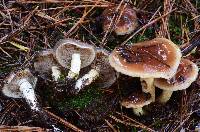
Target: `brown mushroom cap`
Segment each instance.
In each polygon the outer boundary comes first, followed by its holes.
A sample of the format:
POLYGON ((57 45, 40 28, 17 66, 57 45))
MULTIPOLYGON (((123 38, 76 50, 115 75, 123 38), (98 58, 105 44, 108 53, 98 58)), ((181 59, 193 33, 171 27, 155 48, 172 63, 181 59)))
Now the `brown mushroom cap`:
POLYGON ((53 49, 46 49, 48 50, 45 50, 38 52, 39 53, 35 56, 34 61, 34 65, 35 71, 38 71, 40 73, 47 73, 51 71, 52 66, 56 66, 58 65, 56 61, 54 56, 54 52, 53 49))
POLYGON ((70 67, 72 56, 72 54, 77 53, 81 54, 80 55, 81 61, 81 68, 83 68, 91 64, 95 57, 95 48, 93 46, 86 43, 81 42, 73 39, 62 39, 56 44, 55 49, 55 55, 57 60, 61 65, 62 66, 69 69, 70 67))
POLYGON ((159 78, 160 79, 155 79, 154 85, 159 88, 165 90, 169 91, 173 91, 182 90, 188 88, 191 84, 191 83, 195 81, 198 75, 198 68, 196 64, 187 59, 182 59, 177 71, 175 75, 175 76, 168 80, 167 79, 163 79, 159 78))
POLYGON ((137 43, 131 45, 127 45, 115 48, 114 50, 109 57, 109 61, 111 66, 115 68, 115 70, 124 74, 127 75, 134 77, 149 78, 170 78, 175 74, 181 59, 181 52, 179 48, 174 43, 167 39, 163 38, 155 38, 155 39, 148 41, 137 43))
MULTIPOLYGON (((135 30, 138 24, 136 13, 133 9, 129 6, 128 5, 124 8, 123 4, 119 9, 119 13, 121 13, 122 11, 121 17, 120 17, 118 22, 115 26, 114 30, 117 35, 123 35, 128 34, 135 30)), ((104 10, 103 14, 102 12, 103 22, 103 30, 105 31, 109 29, 109 26, 115 13, 116 13, 116 10, 118 6, 112 6, 114 7, 110 7, 104 10)), ((114 22, 113 24, 115 24, 114 22)))
POLYGON ((2 93, 6 96, 14 98, 22 98, 23 96, 19 89, 20 89, 20 87, 18 83, 18 81, 24 78, 28 80, 27 81, 31 84, 32 84, 32 85, 34 89, 36 84, 37 78, 33 76, 29 69, 27 69, 18 71, 15 73, 14 72, 8 75, 4 81, 5 81, 5 83, 2 89, 2 93))
POLYGON ((129 96, 127 96, 129 97, 122 100, 121 105, 127 108, 141 108, 146 105, 150 104, 152 101, 151 99, 150 101, 150 96, 151 98, 150 94, 148 94, 141 92, 135 92, 133 93, 129 96))
POLYGON ((102 88, 109 87, 115 82, 117 78, 117 74, 114 69, 114 68, 111 67, 109 63, 108 56, 109 58, 109 52, 107 50, 100 48, 99 47, 96 51, 96 55, 95 62, 94 60, 92 64, 91 64, 93 68, 97 67, 99 71, 99 76, 95 81, 95 85, 102 88))

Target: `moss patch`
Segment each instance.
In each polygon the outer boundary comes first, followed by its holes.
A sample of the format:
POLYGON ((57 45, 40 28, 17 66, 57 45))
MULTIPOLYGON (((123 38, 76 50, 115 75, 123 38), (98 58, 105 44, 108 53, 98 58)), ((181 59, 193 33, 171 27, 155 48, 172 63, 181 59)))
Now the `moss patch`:
POLYGON ((92 101, 98 98, 102 95, 101 90, 100 92, 97 88, 91 87, 87 89, 81 93, 75 96, 68 97, 63 100, 62 102, 58 102, 57 104, 58 108, 62 110, 67 108, 76 109, 82 109, 89 105, 92 101))

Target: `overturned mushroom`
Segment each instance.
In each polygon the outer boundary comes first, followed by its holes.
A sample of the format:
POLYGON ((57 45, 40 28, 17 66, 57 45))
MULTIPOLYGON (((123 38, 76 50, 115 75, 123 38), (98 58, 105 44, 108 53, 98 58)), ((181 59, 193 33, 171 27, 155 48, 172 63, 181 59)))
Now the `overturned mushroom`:
POLYGON ((143 92, 150 93, 152 97, 152 100, 155 101, 155 88, 153 84, 154 80, 154 78, 170 78, 175 74, 181 59, 181 52, 179 48, 172 42, 171 41, 164 38, 155 38, 155 39, 138 43, 131 45, 126 45, 118 47, 113 51, 109 57, 109 61, 111 66, 115 68, 115 70, 124 74, 127 75, 134 77, 140 77, 141 79, 143 92))
POLYGON ((111 86, 116 80, 117 76, 117 75, 114 69, 110 66, 108 58, 109 54, 109 52, 108 51, 104 49, 98 48, 96 51, 96 57, 94 61, 91 65, 92 69, 86 74, 84 76, 77 80, 75 87, 75 89, 77 89, 79 91, 86 86, 91 84, 94 80, 96 85, 97 86, 103 88, 111 86))
POLYGON ((138 116, 144 115, 145 113, 145 112, 142 107, 150 104, 153 101, 149 98, 151 98, 151 95, 145 93, 136 92, 132 93, 129 97, 128 95, 128 98, 123 99, 121 103, 121 105, 127 108, 132 108, 135 115, 136 114, 138 116))
POLYGON ((109 65, 109 60, 108 58, 110 53, 108 53, 110 52, 104 49, 100 48, 98 48, 96 53, 96 57, 95 61, 91 64, 93 68, 95 67, 99 67, 100 71, 99 73, 99 77, 95 80, 95 86, 97 86, 101 88, 104 88, 109 87, 115 82, 119 75, 118 74, 113 67, 111 67, 110 63, 109 65))
POLYGON ((173 91, 182 90, 188 88, 191 84, 191 83, 195 81, 198 75, 198 68, 196 64, 187 59, 182 59, 177 71, 175 75, 170 79, 166 79, 158 78, 160 79, 155 79, 154 85, 159 88, 162 89, 163 89, 163 91, 159 98, 158 97, 159 102, 164 103, 166 103, 170 98, 173 92, 173 91))
POLYGON ((95 57, 95 48, 92 46, 86 43, 81 42, 73 39, 62 39, 56 44, 55 49, 55 55, 57 60, 61 65, 62 66, 70 70, 68 74, 67 78, 72 79, 77 78, 79 74, 81 68, 83 68, 91 64, 95 57))
POLYGON ((47 49, 49 50, 45 50, 38 52, 39 53, 35 56, 34 65, 35 71, 39 72, 40 74, 52 72, 52 76, 56 82, 57 80, 58 82, 58 78, 59 79, 61 74, 57 63, 55 59, 53 49, 47 49))
POLYGON ((106 9, 104 11, 102 14, 103 22, 103 30, 106 31, 114 25, 114 30, 117 35, 123 35, 128 34, 135 30, 138 24, 137 18, 135 10, 134 10, 128 5, 121 5, 118 11, 119 12, 118 14, 119 18, 115 17, 116 13, 117 15, 116 9, 117 11, 118 6, 113 6, 106 9), (113 19, 113 23, 112 21, 113 19))
POLYGON ((29 69, 24 69, 26 70, 22 70, 15 72, 17 73, 12 73, 5 79, 5 83, 2 89, 2 92, 5 96, 15 98, 24 98, 29 105, 30 105, 31 109, 35 111, 39 111, 38 103, 36 97, 34 90, 35 86, 36 86, 37 78, 32 75, 29 69))

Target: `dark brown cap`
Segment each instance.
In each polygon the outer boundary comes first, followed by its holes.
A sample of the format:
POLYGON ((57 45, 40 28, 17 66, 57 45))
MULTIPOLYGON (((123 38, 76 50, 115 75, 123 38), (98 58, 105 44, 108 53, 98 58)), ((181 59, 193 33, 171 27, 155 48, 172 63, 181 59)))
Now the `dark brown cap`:
POLYGON ((180 64, 176 73, 172 78, 167 80, 168 79, 155 79, 154 84, 157 87, 164 90, 174 91, 181 90, 188 88, 191 84, 191 83, 195 81, 198 75, 198 68, 196 64, 187 59, 182 59, 180 64))
POLYGON ((114 50, 109 57, 109 61, 111 66, 115 68, 115 70, 124 74, 127 75, 134 77, 149 78, 170 78, 175 75, 177 69, 181 59, 181 52, 178 46, 176 45, 171 41, 167 39, 163 38, 155 38, 155 39, 138 43, 137 43, 130 45, 126 45, 115 48, 114 50))
POLYGON ((149 98, 151 98, 150 94, 148 94, 141 92, 136 92, 132 93, 129 97, 128 95, 128 98, 123 99, 121 103, 121 105, 127 108, 140 108, 151 103, 153 101, 149 98))
MULTIPOLYGON (((120 17, 118 22, 117 20, 117 24, 115 20, 114 19, 114 23, 113 23, 115 27, 114 28, 115 33, 118 35, 123 35, 128 34, 135 30, 138 24, 136 13, 129 5, 126 5, 126 7, 123 5, 121 5, 119 9, 118 14, 120 17)), ((114 15, 115 14, 117 13, 116 10, 118 7, 119 6, 111 6, 113 7, 109 7, 103 11, 105 12, 102 13, 103 21, 103 30, 106 31, 109 29, 109 25, 111 24, 112 19, 114 15)), ((112 28, 112 25, 111 26, 112 28)))

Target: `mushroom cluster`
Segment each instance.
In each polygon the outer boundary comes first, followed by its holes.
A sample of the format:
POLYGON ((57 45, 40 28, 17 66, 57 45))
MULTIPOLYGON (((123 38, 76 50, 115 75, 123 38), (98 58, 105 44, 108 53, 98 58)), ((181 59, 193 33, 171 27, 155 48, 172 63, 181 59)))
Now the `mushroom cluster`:
POLYGON ((151 104, 150 103, 155 101, 155 86, 161 89, 163 89, 163 93, 161 95, 158 99, 160 102, 165 103, 170 99, 172 92, 178 90, 185 89, 190 86, 192 82, 196 80, 198 73, 198 69, 196 65, 190 61, 185 59, 181 59, 182 57, 181 51, 178 46, 171 41, 167 39, 163 38, 155 38, 155 39, 134 44, 130 45, 123 45, 115 48, 109 57, 109 61, 111 66, 117 71, 123 74, 128 75, 132 77, 139 77, 141 81, 142 90, 144 93, 139 94, 134 94, 127 98, 120 103, 127 108, 133 108, 135 114, 140 115, 144 113, 141 108, 145 105, 151 104), (152 96, 149 98, 145 98, 144 94, 145 93, 152 96))
MULTIPOLYGON (((102 48, 98 48, 89 44, 70 38, 58 41, 53 49, 49 49, 38 52, 35 57, 33 66, 35 71, 42 75, 51 74, 53 81, 57 82, 61 80, 63 83, 74 82, 73 87, 77 94, 78 92, 95 81, 95 85, 102 88, 109 87, 117 80, 118 76, 117 72, 133 77, 138 77, 140 80, 142 88, 142 92, 136 92, 121 101, 121 105, 127 108, 132 108, 136 115, 142 115, 146 112, 141 108, 149 104, 156 101, 155 87, 162 89, 163 91, 161 95, 156 99, 162 103, 166 103, 170 98, 174 90, 175 91, 185 89, 189 87, 193 81, 195 81, 198 75, 198 68, 195 63, 183 58, 179 47, 170 40, 163 38, 156 38, 151 40, 133 44, 131 45, 122 45, 117 47, 110 53, 106 50, 102 48), (89 71, 80 76, 80 71, 89 66, 89 71), (63 74, 60 70, 68 71, 68 74, 62 78, 63 74)), ((2 91, 4 95, 14 98, 24 98, 32 110, 39 111, 40 107, 34 90, 36 86, 37 78, 33 75, 29 69, 24 69, 12 73, 5 79, 5 83, 2 91)), ((102 14, 104 31, 107 31, 112 28, 117 35, 125 35, 134 31, 138 24, 136 13, 130 6, 125 4, 120 6, 113 6, 105 10, 102 14)))
MULTIPOLYGON (((89 44, 81 42, 77 40, 73 39, 63 39, 58 41, 54 48, 45 50, 38 52, 34 58, 33 71, 37 73, 42 76, 45 76, 51 74, 53 81, 57 82, 60 81, 67 84, 69 83, 66 81, 74 82, 73 87, 77 93, 85 87, 89 85, 96 80, 97 86, 102 88, 109 87, 115 82, 117 78, 115 70, 110 66, 108 58, 109 54, 107 50, 95 47, 89 44), (88 67, 89 71, 88 73, 83 73, 86 74, 79 77, 79 73, 81 69, 86 68, 84 67, 88 67), (62 78, 63 74, 60 70, 64 70, 69 72, 64 79, 62 78)), ((41 110, 38 102, 36 96, 34 89, 35 89, 37 81, 37 77, 32 74, 31 70, 27 68, 28 69, 20 70, 11 73, 6 79, 3 87, 2 92, 5 96, 15 98, 24 98, 29 105, 32 110, 37 111, 41 110)), ((66 90, 67 92, 67 87, 66 90)))
POLYGON ((97 79, 98 83, 101 84, 101 87, 107 87, 111 85, 115 82, 116 78, 114 68, 110 67, 108 59, 109 53, 104 49, 97 48, 89 44, 81 42, 77 40, 73 39, 63 39, 59 41, 58 41, 54 48, 39 52, 37 56, 35 58, 34 65, 35 71, 39 72, 40 74, 52 72, 52 76, 56 82, 57 81, 58 81, 61 75, 60 69, 62 68, 70 70, 69 71, 65 79, 71 83, 76 80, 74 87, 77 93, 86 86, 91 84, 93 81, 97 79), (88 73, 83 76, 79 78, 79 76, 80 70, 88 66, 92 68, 91 69, 88 73), (105 72, 104 68, 109 68, 109 72, 105 72), (106 80, 103 78, 107 75, 110 74, 110 76, 107 76, 106 80))
POLYGON ((99 81, 98 80, 104 79, 100 82, 98 83, 102 83, 102 87, 106 87, 111 85, 115 82, 116 78, 114 69, 110 66, 108 59, 109 53, 104 49, 97 48, 91 45, 72 39, 64 39, 59 41, 56 45, 54 49, 55 53, 55 57, 59 64, 63 67, 69 69, 68 76, 67 74, 66 79, 67 81, 71 80, 75 80, 75 84, 74 88, 77 94, 81 89, 91 84, 95 80, 99 81), (82 69, 86 67, 91 67, 90 71, 81 77, 79 77, 79 73, 81 69, 82 69), (105 78, 102 78, 103 75, 108 74, 102 69, 106 67, 106 68, 109 68, 109 74, 112 74, 107 79, 106 81, 105 78))
MULTIPOLYGON (((145 113, 142 111, 142 107, 151 103, 151 102, 155 102, 155 87, 162 89, 163 90, 162 94, 156 99, 161 103, 166 103, 170 98, 174 90, 175 91, 185 89, 189 87, 191 83, 195 81, 198 75, 198 68, 196 64, 186 59, 182 59, 182 56, 180 48, 170 40, 163 38, 155 38, 155 39, 148 41, 137 43, 130 45, 124 45, 116 47, 109 56, 109 63, 116 71, 129 76, 134 77, 139 77, 140 79, 143 93, 133 93, 128 97, 121 101, 121 105, 127 108, 133 108, 133 110, 136 115, 141 115, 145 113), (146 97, 147 94, 151 96, 146 97)), ((123 4, 121 5, 113 6, 103 11, 102 16, 103 20, 102 25, 105 32, 109 29, 113 30, 117 35, 124 35, 129 34, 137 28, 138 24, 136 12, 127 4, 123 4)))
MULTIPOLYGON (((34 58, 33 62, 33 72, 29 69, 24 69, 13 72, 6 78, 2 91, 4 95, 9 97, 16 98, 24 98, 29 105, 32 110, 37 111, 41 110, 34 91, 38 78, 32 74, 37 72, 40 76, 47 76, 47 78, 50 73, 52 77, 51 77, 54 82, 60 82, 68 84, 68 82, 73 83, 71 82, 75 83, 72 85, 77 93, 90 84, 95 81, 95 85, 102 88, 109 87, 115 82, 118 77, 118 75, 114 69, 110 64, 108 59, 110 54, 108 51, 102 48, 97 48, 89 44, 81 42, 77 40, 71 39, 63 39, 58 41, 53 49, 48 49, 37 52, 34 58), (86 67, 89 67, 89 72, 84 75, 79 75, 81 70, 86 67), (64 75, 62 71, 68 71, 68 75, 64 75)), ((117 24, 115 24, 114 28, 116 35, 123 35, 131 33, 138 25, 136 14, 134 10, 130 6, 126 4, 122 6, 114 6, 105 10, 102 15, 103 19, 103 29, 107 30, 111 26, 112 22, 117 20, 117 24), (117 18, 116 16, 114 12, 118 13, 117 18)))

